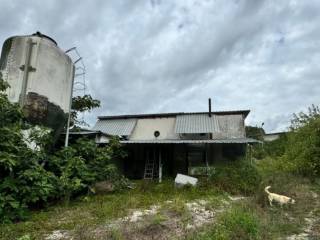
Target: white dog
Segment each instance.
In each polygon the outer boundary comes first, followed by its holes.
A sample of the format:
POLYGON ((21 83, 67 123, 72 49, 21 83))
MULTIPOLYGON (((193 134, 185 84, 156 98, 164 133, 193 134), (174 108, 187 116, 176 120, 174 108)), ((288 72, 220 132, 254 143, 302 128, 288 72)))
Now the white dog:
POLYGON ((294 204, 295 202, 295 200, 289 197, 273 193, 272 193, 268 191, 271 187, 272 186, 268 186, 265 188, 265 192, 268 194, 268 198, 269 200, 270 206, 272 206, 272 202, 274 201, 280 204, 281 208, 284 204, 294 204))

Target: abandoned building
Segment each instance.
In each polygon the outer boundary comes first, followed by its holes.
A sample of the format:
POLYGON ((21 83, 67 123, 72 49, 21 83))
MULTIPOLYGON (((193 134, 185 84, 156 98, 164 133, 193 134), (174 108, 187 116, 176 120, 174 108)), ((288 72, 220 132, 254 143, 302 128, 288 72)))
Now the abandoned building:
POLYGON ((108 136, 119 136, 122 144, 124 144, 128 152, 128 156, 119 166, 125 176, 136 179, 143 178, 147 179, 156 178, 160 179, 164 176, 174 176, 178 173, 193 175, 202 174, 210 166, 221 161, 230 160, 238 158, 245 155, 247 145, 258 141, 246 137, 245 130, 245 119, 249 113, 249 110, 211 112, 209 108, 209 112, 179 113, 169 113, 130 115, 108 116, 100 116, 93 129, 104 134, 98 134, 97 143, 102 144, 108 143, 108 136))

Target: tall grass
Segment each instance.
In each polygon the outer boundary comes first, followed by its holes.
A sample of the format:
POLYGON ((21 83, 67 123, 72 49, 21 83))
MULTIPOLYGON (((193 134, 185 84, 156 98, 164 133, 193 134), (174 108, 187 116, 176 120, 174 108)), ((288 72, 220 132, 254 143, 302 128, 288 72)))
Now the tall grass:
POLYGON ((254 240, 256 239, 260 239, 260 232, 261 226, 259 218, 257 214, 250 208, 245 205, 236 205, 231 208, 219 216, 215 224, 207 227, 202 231, 193 234, 189 239, 202 240, 216 239, 219 240, 228 240, 232 239, 237 240, 237 239, 241 240, 250 239, 254 240))
POLYGON ((251 163, 245 159, 240 160, 232 161, 225 162, 215 166, 210 174, 209 179, 212 185, 223 191, 229 192, 229 193, 233 194, 250 195, 254 193, 256 189, 259 185, 261 180, 261 177, 255 165, 251 163))

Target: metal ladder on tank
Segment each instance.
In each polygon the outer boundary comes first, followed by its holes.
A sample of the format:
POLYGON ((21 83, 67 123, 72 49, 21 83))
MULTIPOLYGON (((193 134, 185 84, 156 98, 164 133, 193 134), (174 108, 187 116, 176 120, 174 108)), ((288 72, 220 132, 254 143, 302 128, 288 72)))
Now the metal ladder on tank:
POLYGON ((151 180, 153 179, 155 172, 156 163, 155 160, 155 153, 153 150, 153 157, 150 157, 149 152, 148 150, 147 155, 146 162, 145 164, 144 179, 151 180))

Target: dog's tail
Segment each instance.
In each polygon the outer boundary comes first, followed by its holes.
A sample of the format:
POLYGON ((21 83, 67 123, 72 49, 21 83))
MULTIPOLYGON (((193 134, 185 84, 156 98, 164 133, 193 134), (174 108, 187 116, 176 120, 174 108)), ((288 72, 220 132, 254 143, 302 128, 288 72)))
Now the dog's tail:
POLYGON ((270 193, 268 190, 272 187, 270 186, 266 186, 268 187, 264 187, 266 188, 264 189, 267 194, 271 194, 270 193))

